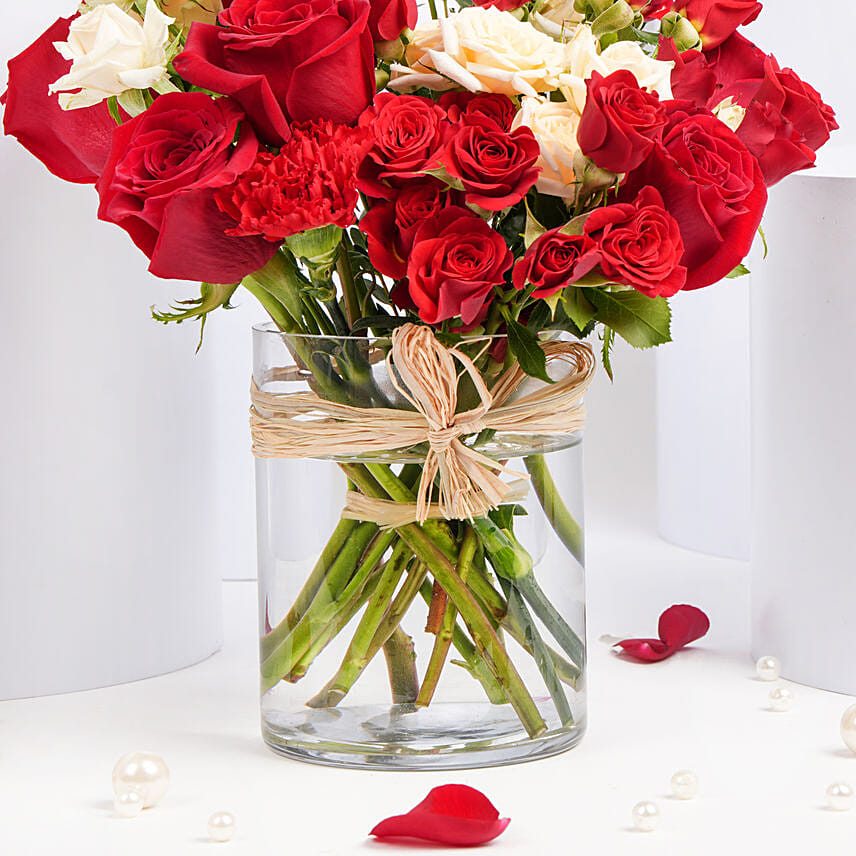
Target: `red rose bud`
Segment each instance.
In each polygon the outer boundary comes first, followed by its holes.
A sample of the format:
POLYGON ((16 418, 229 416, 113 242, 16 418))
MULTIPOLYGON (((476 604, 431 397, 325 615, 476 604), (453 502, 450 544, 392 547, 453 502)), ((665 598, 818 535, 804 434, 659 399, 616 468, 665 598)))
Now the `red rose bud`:
POLYGON ((407 259, 411 251, 416 232, 421 224, 452 202, 455 195, 447 191, 443 184, 437 180, 429 177, 421 180, 413 180, 406 183, 394 201, 377 202, 361 219, 358 227, 367 237, 369 258, 374 266, 381 274, 396 279, 405 277, 407 269, 407 259))
POLYGON ((791 69, 781 69, 773 56, 765 61, 763 78, 754 87, 747 81, 737 84, 729 94, 735 94, 739 103, 747 105, 747 94, 753 92, 737 134, 760 163, 766 185, 773 185, 793 172, 815 166, 816 151, 830 139, 831 132, 839 128, 833 109, 824 103, 819 93, 800 79, 791 69))
POLYGON ((513 262, 513 257, 502 237, 481 218, 468 209, 452 206, 437 213, 418 228, 408 262, 407 271, 410 298, 418 308, 420 317, 429 324, 460 317, 464 325, 471 326, 479 322, 491 298, 494 287, 504 283, 506 274, 513 262))
POLYGON ((666 113, 657 95, 641 88, 633 74, 625 70, 619 70, 606 77, 595 71, 587 82, 587 100, 576 135, 582 152, 599 167, 613 173, 627 173, 643 162, 661 136, 666 123, 666 113))
POLYGON ((309 5, 292 0, 234 0, 219 16, 219 26, 196 22, 190 30, 184 51, 173 60, 176 71, 188 82, 217 93, 232 96, 242 106, 259 137, 267 144, 278 145, 289 138, 289 123, 327 119, 341 124, 352 124, 373 100, 375 90, 373 41, 368 27, 371 8, 369 0, 317 0, 309 5))
POLYGON ((358 184, 360 191, 373 198, 394 199, 404 179, 422 178, 425 170, 437 166, 449 126, 445 110, 429 98, 384 92, 377 95, 373 105, 362 114, 359 121, 360 126, 369 129, 371 145, 359 171, 358 184))
POLYGON ((406 29, 411 29, 416 26, 418 14, 416 0, 371 0, 371 8, 368 21, 370 31, 375 42, 385 42, 398 39, 402 32, 406 29))
POLYGON ((760 165, 736 134, 709 112, 695 108, 690 102, 664 102, 669 119, 661 144, 655 146, 648 159, 628 176, 619 194, 620 201, 632 202, 639 191, 647 185, 655 187, 662 196, 665 208, 678 222, 685 250, 679 264, 688 269, 685 289, 701 288, 719 282, 740 263, 749 252, 766 205, 767 194, 760 165))
POLYGON ((135 243, 151 260, 149 271, 158 277, 226 284, 240 282, 243 277, 263 267, 277 251, 277 245, 259 237, 237 237, 226 234, 237 226, 234 219, 219 209, 216 200, 217 191, 231 184, 255 163, 260 148, 254 134, 238 106, 228 98, 213 99, 204 93, 180 93, 161 94, 148 110, 115 129, 109 158, 96 186, 100 197, 99 218, 125 228, 135 243))
POLYGON ((708 50, 716 47, 732 35, 739 26, 746 25, 755 20, 762 10, 762 4, 753 0, 674 0, 672 8, 687 18, 698 32, 701 38, 703 49, 708 50))
POLYGON ((14 137, 53 173, 64 180, 77 183, 94 184, 106 164, 116 123, 110 116, 106 102, 88 108, 66 111, 60 108, 57 96, 48 94, 48 86, 66 73, 71 63, 62 58, 53 45, 67 40, 71 23, 78 15, 58 20, 28 48, 9 62, 9 86, 1 101, 5 103, 4 132, 14 137))
POLYGON ((706 635, 710 627, 709 617, 701 610, 691 605, 673 605, 661 614, 658 625, 658 639, 627 639, 615 642, 614 647, 620 648, 627 655, 644 662, 656 662, 666 659, 684 647, 706 635))
POLYGON ((448 119, 454 123, 467 123, 472 117, 480 117, 490 119, 505 131, 509 131, 517 111, 517 106, 511 98, 503 94, 485 93, 474 93, 458 91, 443 93, 439 100, 440 106, 447 111, 448 119))
POLYGON ((280 242, 289 236, 328 225, 347 227, 355 222, 355 207, 357 203, 356 171, 364 156, 368 135, 367 130, 323 122, 292 125, 292 137, 276 155, 263 150, 258 155, 253 165, 231 186, 218 190, 217 205, 238 223, 227 234, 239 236, 261 235, 270 241, 280 242))
POLYGON ((520 291, 528 285, 536 286, 532 296, 539 298, 548 298, 560 290, 572 284, 596 267, 600 259, 595 242, 588 235, 568 235, 556 228, 544 233, 533 242, 522 259, 515 266, 513 272, 513 284, 520 291))
POLYGON ((459 125, 444 150, 442 161, 449 175, 459 180, 463 186, 467 204, 478 206, 488 211, 499 211, 519 202, 536 181, 539 171, 535 164, 540 155, 540 147, 531 130, 524 126, 508 133, 490 119, 470 115, 468 123, 459 125))
POLYGON ((584 232, 595 245, 602 272, 613 281, 630 286, 650 297, 675 295, 686 283, 687 270, 680 262, 684 252, 684 246, 677 220, 664 208, 662 197, 655 188, 649 186, 641 189, 632 202, 614 204, 596 209, 585 221, 584 232))
POLYGON ((407 814, 390 817, 376 825, 370 834, 379 838, 412 838, 452 846, 476 846, 485 844, 499 836, 507 827, 510 822, 508 818, 500 818, 497 810, 482 793, 468 786, 451 784, 434 788, 425 799, 407 814))

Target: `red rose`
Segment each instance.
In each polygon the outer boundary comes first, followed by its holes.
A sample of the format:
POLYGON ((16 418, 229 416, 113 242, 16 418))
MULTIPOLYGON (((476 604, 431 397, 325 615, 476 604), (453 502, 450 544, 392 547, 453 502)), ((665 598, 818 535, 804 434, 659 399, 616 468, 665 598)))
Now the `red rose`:
POLYGON ((368 23, 374 41, 387 41, 397 39, 405 28, 414 28, 417 22, 418 10, 415 0, 371 0, 371 8, 368 23))
POLYGON ((740 26, 748 24, 755 20, 762 10, 762 4, 754 0, 674 0, 673 9, 684 15, 694 26, 700 35, 703 48, 707 50, 714 48, 727 39, 740 26))
POLYGON ((684 253, 684 245, 678 223, 664 206, 662 197, 654 187, 646 186, 640 190, 632 203, 618 203, 596 209, 586 220, 584 230, 586 235, 596 243, 601 269, 606 276, 618 283, 629 285, 649 297, 671 297, 686 284, 687 269, 680 263, 684 253))
POLYGON ((449 126, 445 110, 428 98, 383 92, 378 95, 374 103, 360 118, 360 125, 370 129, 373 142, 359 172, 358 188, 369 197, 393 199, 403 180, 421 176, 424 170, 437 165, 449 126))
POLYGON ((158 277, 232 284, 265 265, 277 250, 277 246, 259 237, 229 237, 226 230, 235 229, 235 221, 219 209, 214 199, 217 189, 230 184, 255 162, 259 145, 249 125, 242 126, 235 145, 235 138, 244 115, 230 99, 213 99, 202 93, 172 93, 158 97, 147 111, 116 128, 108 162, 96 185, 100 196, 99 218, 120 225, 151 260, 150 271, 158 277))
POLYGON ((472 325, 478 321, 490 300, 494 287, 504 283, 506 274, 513 262, 513 257, 502 237, 481 218, 465 208, 450 206, 424 222, 417 231, 407 267, 409 295, 425 322, 432 324, 448 319, 460 317, 464 325, 472 325))
POLYGON ((485 117, 493 121, 504 130, 509 131, 517 111, 517 106, 509 97, 503 94, 485 93, 475 93, 454 91, 445 93, 439 98, 439 103, 447 112, 450 121, 466 123, 471 117, 485 117))
POLYGON ((186 81, 214 92, 231 96, 241 106, 262 141, 276 146, 289 137, 289 121, 303 122, 325 119, 344 124, 353 123, 372 100, 375 89, 373 43, 368 28, 370 0, 234 0, 219 16, 219 26, 196 22, 192 25, 184 51, 174 59, 174 67, 186 81))
POLYGON ((833 109, 825 104, 817 91, 803 81, 791 69, 781 69, 773 56, 766 58, 763 77, 760 82, 740 81, 722 94, 732 94, 737 102, 746 107, 746 113, 737 133, 752 154, 759 160, 766 185, 771 186, 795 171, 812 167, 816 161, 816 151, 830 139, 831 132, 838 128, 833 109))
POLYGON ((765 53, 739 33, 735 33, 715 49, 706 51, 704 55, 709 68, 716 78, 716 90, 711 97, 712 107, 720 103, 725 96, 724 90, 731 90, 736 87, 741 88, 752 81, 757 81, 763 76, 766 57, 765 53))
POLYGON ((522 127, 510 132, 505 131, 492 120, 472 115, 467 122, 457 126, 443 153, 443 163, 449 175, 460 180, 468 203, 490 211, 499 211, 520 201, 534 184, 540 171, 535 165, 540 155, 540 147, 530 128, 522 127))
POLYGON ((115 123, 109 114, 106 103, 83 109, 65 111, 60 108, 57 96, 48 94, 48 86, 68 71, 71 63, 63 59, 53 46, 53 42, 65 42, 74 16, 57 20, 35 43, 9 62, 9 84, 2 100, 6 105, 4 120, 4 132, 15 137, 53 173, 64 180, 77 183, 94 183, 105 165, 109 152, 115 123))
POLYGON ((406 275, 408 257, 419 225, 452 202, 453 193, 447 192, 442 182, 427 177, 425 180, 410 182, 403 188, 394 201, 385 201, 375 204, 360 220, 360 229, 367 237, 368 251, 371 262, 380 273, 397 280, 406 275))
POLYGON ((740 263, 749 251, 765 208, 767 196, 762 173, 757 161, 732 130, 709 112, 697 110, 690 102, 663 102, 670 116, 661 146, 656 146, 647 160, 630 175, 620 194, 621 201, 633 201, 635 194, 648 184, 660 190, 666 210, 678 221, 685 249, 680 264, 687 268, 686 290, 710 285, 722 279, 740 263))
POLYGON ((666 122, 666 113, 657 95, 641 88, 633 74, 625 70, 619 70, 605 77, 595 70, 587 83, 587 97, 577 133, 577 138, 582 152, 599 167, 614 173, 627 173, 641 164, 661 136, 666 122))
POLYGON ((259 152, 256 162, 231 186, 217 190, 217 205, 239 223, 226 234, 240 236, 259 235, 279 243, 289 236, 311 229, 333 224, 343 228, 353 224, 358 196, 356 185, 356 170, 363 157, 367 132, 363 129, 323 122, 292 126, 292 136, 276 155, 265 150, 259 152))
POLYGON ((533 242, 522 259, 518 261, 513 270, 513 285, 521 291, 529 284, 535 286, 533 297, 547 298, 589 273, 598 263, 599 259, 595 242, 588 235, 567 235, 557 228, 544 233, 533 242))

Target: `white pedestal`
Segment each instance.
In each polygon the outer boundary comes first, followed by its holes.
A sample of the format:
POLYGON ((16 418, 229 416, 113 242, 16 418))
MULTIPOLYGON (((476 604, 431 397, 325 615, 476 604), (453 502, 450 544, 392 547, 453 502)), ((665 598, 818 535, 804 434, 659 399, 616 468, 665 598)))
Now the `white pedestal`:
POLYGON ((674 341, 657 351, 657 448, 659 533, 668 541, 693 550, 731 558, 748 559, 750 534, 749 350, 749 295, 752 277, 746 276, 693 292, 678 295, 672 300, 674 341))
MULTIPOLYGON (((771 256, 756 272, 752 292, 753 434, 753 653, 779 656, 786 678, 825 689, 856 694, 856 557, 853 538, 856 479, 856 339, 856 293, 853 288, 856 269, 856 179, 838 177, 842 172, 830 171, 792 177, 772 191, 765 225, 771 256)), ((837 158, 851 170, 849 155, 837 158)))

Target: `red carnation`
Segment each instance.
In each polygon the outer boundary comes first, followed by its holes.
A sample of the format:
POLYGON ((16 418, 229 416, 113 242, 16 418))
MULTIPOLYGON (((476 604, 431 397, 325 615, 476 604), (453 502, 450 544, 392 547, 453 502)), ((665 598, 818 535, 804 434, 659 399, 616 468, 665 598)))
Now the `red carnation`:
POLYGON ((513 270, 513 284, 520 291, 528 285, 536 286, 532 296, 538 298, 547 298, 578 280, 597 266, 599 259, 596 243, 587 235, 568 235, 557 228, 546 232, 537 238, 528 249, 523 258, 518 261, 513 270))
POLYGON ((328 119, 343 124, 353 123, 371 102, 375 91, 373 42, 369 29, 370 0, 234 0, 219 14, 218 25, 195 22, 190 29, 185 48, 174 60, 175 69, 186 81, 213 92, 232 96, 243 108, 259 137, 268 144, 278 145, 289 137, 289 123, 328 119))
POLYGON ((464 325, 476 324, 490 300, 494 287, 504 283, 506 274, 513 262, 513 257, 502 237, 481 218, 466 208, 450 206, 424 222, 417 230, 407 266, 409 297, 418 308, 421 319, 432 325, 444 320, 460 317, 464 325))
POLYGON ((159 277, 231 284, 266 265, 278 248, 260 237, 234 237, 226 233, 235 227, 235 220, 220 210, 216 202, 217 190, 232 183, 255 162, 259 147, 254 134, 237 105, 228 98, 213 99, 204 93, 180 93, 161 94, 147 111, 116 128, 108 161, 96 185, 100 197, 99 218, 116 224, 128 232, 135 244, 151 259, 150 272, 159 277))
POLYGON ((367 237, 369 257, 375 268, 382 274, 398 280, 406 275, 408 258, 418 228, 426 220, 451 203, 457 194, 448 191, 442 183, 432 177, 420 181, 414 180, 404 187, 394 201, 377 202, 360 220, 360 228, 367 237))
POLYGON ((660 193, 654 188, 646 185, 630 203, 618 203, 597 209, 587 218, 584 229, 587 236, 596 244, 601 269, 606 276, 619 283, 629 285, 650 297, 662 296, 669 297, 678 292, 686 282, 687 269, 680 262, 685 250, 678 223, 665 208, 660 193))
POLYGON ((292 136, 277 155, 262 150, 253 165, 232 185, 217 192, 217 205, 239 223, 227 233, 238 236, 263 235, 267 240, 279 242, 292 235, 311 229, 333 224, 344 227, 354 224, 357 200, 356 171, 365 151, 366 131, 328 122, 292 125, 292 136))
POLYGON ((704 50, 713 49, 731 36, 739 26, 749 24, 757 18, 762 9, 762 4, 754 0, 674 0, 673 9, 684 15, 694 26, 700 35, 704 50))
POLYGON ((374 103, 360 118, 360 126, 369 128, 371 145, 359 171, 358 188, 369 197, 390 199, 394 198, 403 181, 416 177, 421 178, 424 170, 437 166, 449 125, 444 109, 428 98, 383 92, 377 96, 374 103))
POLYGON ((524 126, 508 133, 490 119, 472 115, 468 121, 457 126, 443 153, 443 163, 449 175, 460 180, 468 203, 490 211, 498 211, 519 202, 536 181, 539 171, 535 164, 540 155, 540 147, 531 130, 524 126))
POLYGON ((53 45, 67 40, 71 23, 76 16, 58 20, 28 48, 9 62, 9 84, 2 100, 6 105, 4 120, 4 133, 13 136, 54 174, 69 182, 93 184, 106 164, 116 123, 109 114, 106 103, 83 109, 67 111, 61 109, 57 97, 48 94, 48 86, 68 71, 70 63, 62 58, 53 45))
POLYGON ((640 87, 632 72, 620 70, 605 77, 595 70, 587 83, 587 97, 577 133, 577 138, 582 152, 599 167, 614 173, 627 173, 641 164, 661 136, 666 123, 666 114, 656 93, 650 93, 640 87))
POLYGON ((718 282, 738 265, 749 251, 765 208, 767 196, 762 173, 757 161, 733 131, 708 111, 698 110, 689 102, 663 102, 670 118, 661 143, 656 146, 647 160, 629 176, 620 194, 621 201, 633 201, 635 194, 649 184, 661 192, 665 209, 678 221, 685 250, 679 264, 687 268, 686 289, 700 288, 718 282))
POLYGON ((487 118, 493 121, 504 130, 509 131, 517 111, 517 106, 511 98, 503 94, 487 93, 474 93, 459 91, 443 93, 439 100, 440 106, 447 111, 448 119, 454 123, 460 122, 465 123, 473 117, 480 117, 487 118))

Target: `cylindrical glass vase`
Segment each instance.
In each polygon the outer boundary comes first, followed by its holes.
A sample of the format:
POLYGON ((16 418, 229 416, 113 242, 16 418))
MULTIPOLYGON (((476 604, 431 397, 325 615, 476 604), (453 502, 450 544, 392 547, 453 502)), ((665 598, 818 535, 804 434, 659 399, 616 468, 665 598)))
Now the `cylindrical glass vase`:
MULTIPOLYGON (((381 496, 403 502, 413 496, 425 458, 425 445, 357 456, 342 454, 322 458, 256 458, 258 529, 262 732, 267 745, 282 755, 323 764, 374 769, 440 770, 502 765, 554 755, 577 744, 585 729, 585 624, 582 513, 582 450, 580 433, 563 436, 528 436, 488 432, 464 440, 507 468, 506 479, 519 485, 514 497, 484 518, 470 521, 437 519, 385 529, 371 522, 341 518, 347 491, 389 490, 381 496)), ((278 396, 305 392, 340 397, 357 405, 414 409, 397 390, 385 360, 390 340, 284 335, 269 324, 254 329, 254 381, 260 391, 278 396)), ((484 338, 471 343, 472 358, 486 361, 484 338)), ((459 409, 465 409, 469 392, 461 382, 459 409)), ((545 384, 528 378, 520 388, 530 391, 545 384)))

